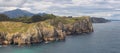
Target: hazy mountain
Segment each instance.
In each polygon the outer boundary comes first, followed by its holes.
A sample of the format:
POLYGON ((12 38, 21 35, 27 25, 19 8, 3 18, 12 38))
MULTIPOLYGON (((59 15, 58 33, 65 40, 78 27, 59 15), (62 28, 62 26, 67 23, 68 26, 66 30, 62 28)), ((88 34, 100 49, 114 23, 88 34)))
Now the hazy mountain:
POLYGON ((22 16, 33 16, 34 14, 24 10, 18 9, 14 9, 16 10, 6 11, 2 13, 5 14, 11 18, 14 18, 22 16))
POLYGON ((103 23, 110 22, 110 20, 103 18, 95 17, 91 17, 91 21, 94 23, 103 23))

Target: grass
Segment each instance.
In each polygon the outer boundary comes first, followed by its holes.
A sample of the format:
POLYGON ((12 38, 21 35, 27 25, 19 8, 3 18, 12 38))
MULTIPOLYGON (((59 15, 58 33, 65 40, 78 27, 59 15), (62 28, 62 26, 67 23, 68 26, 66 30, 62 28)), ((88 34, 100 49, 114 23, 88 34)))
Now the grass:
MULTIPOLYGON (((52 19, 53 20, 55 25, 56 25, 60 22, 64 24, 72 24, 76 22, 76 21, 80 21, 91 18, 88 16, 83 16, 81 17, 77 17, 71 18, 59 17, 52 19)), ((48 20, 44 21, 48 23, 52 20, 51 19, 48 20)))
POLYGON ((33 25, 35 24, 28 24, 20 22, 0 22, 0 32, 7 32, 11 33, 20 32, 25 32, 33 25))
POLYGON ((54 27, 52 26, 48 23, 44 22, 40 22, 34 23, 29 24, 20 22, 0 22, 0 32, 6 32, 11 33, 22 32, 23 33, 28 31, 29 30, 34 28, 35 26, 40 25, 45 28, 50 29, 54 27))

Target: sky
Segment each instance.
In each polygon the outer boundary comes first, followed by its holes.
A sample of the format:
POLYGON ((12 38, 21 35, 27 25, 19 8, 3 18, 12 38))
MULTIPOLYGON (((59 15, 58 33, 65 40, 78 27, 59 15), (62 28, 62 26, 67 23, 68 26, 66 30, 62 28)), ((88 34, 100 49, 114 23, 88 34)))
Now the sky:
POLYGON ((111 19, 120 19, 120 0, 0 0, 0 12, 2 12, 12 10, 20 8, 18 9, 20 9, 29 11, 33 13, 51 13, 56 15, 65 16, 88 16, 101 17, 111 19))

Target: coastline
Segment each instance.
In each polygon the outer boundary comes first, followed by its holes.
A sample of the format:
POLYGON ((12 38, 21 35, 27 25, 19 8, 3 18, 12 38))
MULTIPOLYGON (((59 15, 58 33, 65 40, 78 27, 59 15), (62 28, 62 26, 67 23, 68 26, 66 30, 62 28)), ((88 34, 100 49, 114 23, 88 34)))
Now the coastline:
POLYGON ((74 34, 78 34, 87 33, 93 32, 93 28, 92 23, 89 17, 85 18, 85 17, 81 19, 76 21, 76 19, 74 22, 70 23, 66 20, 68 20, 71 18, 68 18, 64 21, 69 23, 67 23, 67 24, 61 21, 57 22, 54 20, 49 20, 40 22, 32 23, 28 24, 19 22, 1 22, 0 23, 2 23, 2 27, 5 27, 2 29, 6 29, 4 30, 6 31, 0 30, 0 44, 3 45, 27 45, 37 43, 43 42, 48 43, 54 41, 61 41, 66 39, 65 37, 68 35, 74 34), (56 23, 58 24, 55 24, 56 23), (13 31, 14 30, 16 31, 13 31), (4 32, 1 32, 2 31, 4 32))

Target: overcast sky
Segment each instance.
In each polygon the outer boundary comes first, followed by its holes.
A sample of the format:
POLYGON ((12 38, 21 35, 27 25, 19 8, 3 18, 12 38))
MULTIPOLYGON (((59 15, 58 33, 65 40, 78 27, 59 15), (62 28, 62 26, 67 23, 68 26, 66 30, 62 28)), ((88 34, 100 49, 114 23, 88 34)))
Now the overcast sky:
POLYGON ((107 18, 120 19, 120 0, 0 0, 0 12, 11 10, 17 9, 18 8, 29 11, 33 13, 38 13, 42 12, 41 13, 45 12, 46 13, 50 13, 58 15, 62 15, 65 16, 63 15, 68 16, 68 15, 77 16, 83 16, 85 15, 90 16, 103 17, 107 18))

